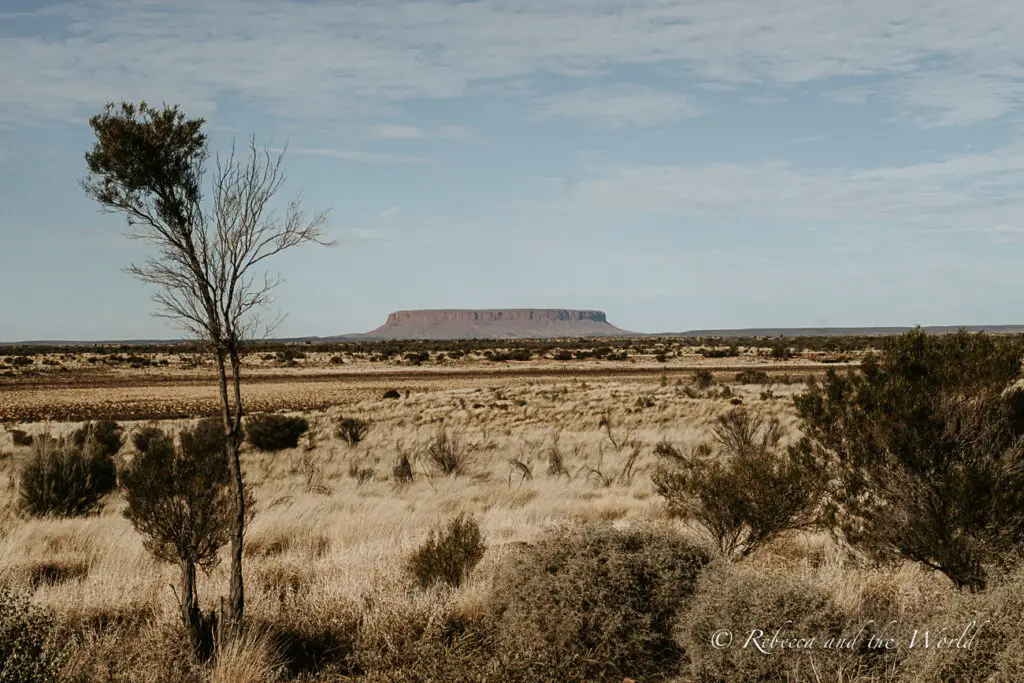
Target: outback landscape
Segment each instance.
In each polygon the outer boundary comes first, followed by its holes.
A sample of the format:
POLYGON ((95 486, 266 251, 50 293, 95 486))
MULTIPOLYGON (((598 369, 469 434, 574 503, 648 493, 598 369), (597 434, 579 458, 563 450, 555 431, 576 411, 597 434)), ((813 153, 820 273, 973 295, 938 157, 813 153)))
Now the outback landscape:
MULTIPOLYGON (((825 425, 793 398, 856 371, 868 353, 880 354, 884 376, 912 360, 933 375, 948 375, 953 357, 998 364, 997 346, 1019 344, 1016 337, 911 333, 898 337, 828 337, 696 340, 657 338, 341 343, 333 345, 269 343, 245 357, 246 442, 240 456, 253 506, 245 537, 246 628, 239 635, 191 644, 182 626, 179 566, 160 558, 128 519, 124 481, 101 494, 75 490, 81 510, 34 509, 30 462, 103 444, 118 473, 129 472, 155 430, 202 436, 202 417, 217 413, 216 376, 194 348, 11 348, 0 383, 2 498, 0 582, 6 587, 2 631, 14 645, 4 666, 27 680, 118 681, 517 680, 1014 680, 1021 672, 1018 623, 1021 581, 1007 550, 992 564, 995 541, 951 509, 942 518, 962 554, 986 560, 983 590, 939 547, 916 555, 888 536, 888 555, 850 541, 819 513, 829 498, 826 475, 798 457, 794 444, 825 425), (38 642, 17 630, 22 622, 34 624, 38 642), (262 439, 255 427, 271 417, 262 439)), ((226 597, 228 557, 216 547, 196 576, 202 615, 217 615, 226 597)), ((935 522, 889 491, 888 512, 917 527, 935 522)), ((949 481, 935 480, 933 494, 956 495, 949 481)), ((52 491, 34 494, 53 505, 61 495, 52 491)))
POLYGON ((1024 680, 1024 332, 1020 317, 1024 200, 1024 4, 994 2, 697 1, 390 0, 385 3, 302 1, 31 0, 0 9, 0 83, 0 683, 776 683, 1009 683, 1024 680))

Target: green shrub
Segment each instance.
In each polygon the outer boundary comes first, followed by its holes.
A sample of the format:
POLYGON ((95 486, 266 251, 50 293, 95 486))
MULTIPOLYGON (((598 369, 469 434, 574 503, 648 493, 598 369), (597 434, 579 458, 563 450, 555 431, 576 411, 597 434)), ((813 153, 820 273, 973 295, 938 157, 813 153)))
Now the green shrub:
POLYGON ((132 443, 137 453, 142 453, 146 452, 154 441, 164 437, 165 433, 162 429, 154 425, 148 425, 141 428, 132 435, 132 443))
POLYGON ((46 436, 34 439, 32 455, 19 472, 19 504, 24 511, 33 516, 53 515, 63 517, 87 515, 97 511, 101 505, 103 497, 116 486, 116 466, 110 457, 101 453, 93 441, 87 441, 84 447, 78 447, 69 439, 57 439, 46 436))
POLYGON ((0 587, 0 683, 48 683, 58 681, 64 665, 72 653, 73 644, 66 639, 60 644, 53 619, 45 612, 31 605, 27 596, 14 593, 8 588, 0 587))
POLYGON ((414 477, 412 467, 407 455, 401 454, 393 469, 393 481, 396 487, 401 489, 410 486, 414 477))
POLYGON ((408 562, 408 568, 421 588, 426 588, 440 582, 457 588, 482 558, 487 548, 478 524, 472 517, 461 515, 450 521, 443 532, 432 531, 426 541, 413 553, 408 562))
POLYGON ((678 613, 692 597, 698 574, 709 559, 705 553, 668 532, 637 529, 618 530, 602 523, 552 529, 533 546, 512 554, 499 569, 494 583, 493 633, 506 666, 517 673, 519 680, 621 680, 625 677, 649 679, 676 674, 684 654, 671 635, 678 613))
POLYGON ((250 444, 262 451, 275 451, 297 447, 299 437, 309 429, 308 421, 302 418, 275 414, 264 414, 249 417, 245 425, 246 436, 250 444))
POLYGON ((980 591, 985 585, 987 568, 1015 554, 1024 541, 1024 394, 1007 388, 1019 376, 1024 349, 1019 341, 965 332, 933 336, 918 329, 886 341, 880 356, 869 355, 861 365, 862 373, 829 371, 824 383, 814 382, 795 402, 805 436, 800 448, 826 462, 836 484, 830 488, 831 523, 851 542, 883 561, 914 560, 944 573, 959 587, 980 591))
POLYGON ((397 399, 401 398, 400 393, 396 390, 392 389, 386 391, 383 395, 383 399, 397 399))
POLYGON ((827 477, 806 452, 794 448, 780 449, 781 427, 777 418, 767 422, 740 407, 717 419, 713 432, 718 451, 696 450, 687 453, 659 444, 654 451, 665 463, 651 474, 655 490, 665 498, 670 515, 692 520, 712 539, 723 554, 732 557, 745 557, 769 541, 789 531, 812 528, 817 525, 827 477))
POLYGON ((875 650, 873 655, 867 653, 866 642, 871 635, 882 632, 884 625, 872 625, 853 640, 865 623, 859 619, 847 618, 823 589, 789 572, 755 570, 718 563, 708 568, 699 581, 695 597, 686 611, 679 616, 676 640, 689 658, 689 680, 703 681, 861 680, 851 678, 851 672, 871 666, 882 668, 896 656, 896 652, 875 650), (783 639, 795 645, 794 639, 815 637, 814 645, 784 649, 778 645, 783 639), (840 647, 839 637, 853 643, 853 647, 840 647))
POLYGON ((95 440, 100 455, 113 457, 120 450, 122 443, 122 428, 117 422, 110 420, 102 420, 97 422, 88 422, 72 434, 72 441, 75 446, 80 449, 84 448, 89 439, 95 440))
POLYGON ((122 474, 122 486, 127 504, 123 513, 137 531, 144 536, 144 545, 156 558, 177 565, 181 572, 180 616, 193 644, 201 655, 208 655, 212 648, 212 635, 216 617, 201 615, 196 588, 196 567, 211 568, 218 562, 217 551, 231 539, 235 509, 228 463, 221 448, 215 448, 208 436, 214 430, 201 424, 180 434, 181 447, 176 448, 172 438, 165 435, 154 435, 122 474))
POLYGON ((356 446, 364 439, 370 428, 370 422, 359 418, 346 417, 339 420, 336 434, 350 446, 356 446))

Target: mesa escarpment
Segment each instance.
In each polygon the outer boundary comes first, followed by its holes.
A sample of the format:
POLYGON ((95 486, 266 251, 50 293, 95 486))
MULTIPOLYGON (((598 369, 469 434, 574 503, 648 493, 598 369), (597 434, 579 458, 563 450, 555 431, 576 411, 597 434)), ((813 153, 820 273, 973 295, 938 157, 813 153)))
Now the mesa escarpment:
POLYGON ((449 339, 507 339, 624 336, 632 334, 608 323, 606 313, 596 310, 560 309, 447 309, 443 310, 409 310, 392 312, 381 327, 359 336, 365 339, 389 339, 393 340, 414 339, 436 340, 449 339))

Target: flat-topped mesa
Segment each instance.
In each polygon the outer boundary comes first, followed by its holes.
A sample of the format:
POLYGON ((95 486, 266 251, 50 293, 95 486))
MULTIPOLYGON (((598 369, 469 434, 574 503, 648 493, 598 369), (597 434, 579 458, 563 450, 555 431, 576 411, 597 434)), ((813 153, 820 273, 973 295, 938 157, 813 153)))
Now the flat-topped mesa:
POLYGON ((390 313, 384 325, 361 337, 375 339, 511 339, 625 336, 631 334, 608 323, 606 313, 597 310, 558 309, 445 309, 441 310, 404 310, 390 313))
POLYGON ((593 310, 558 309, 441 309, 437 310, 406 310, 389 313, 386 324, 419 323, 434 324, 448 322, 476 322, 489 323, 501 321, 592 321, 607 324, 607 317, 603 311, 593 310))

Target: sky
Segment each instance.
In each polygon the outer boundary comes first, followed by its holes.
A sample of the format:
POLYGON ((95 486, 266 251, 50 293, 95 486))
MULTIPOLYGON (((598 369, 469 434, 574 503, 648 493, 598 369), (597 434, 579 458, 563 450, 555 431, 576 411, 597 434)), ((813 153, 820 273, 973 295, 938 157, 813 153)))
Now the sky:
POLYGON ((178 104, 189 117, 204 117, 213 155, 249 138, 287 152, 280 206, 301 193, 306 210, 329 209, 328 235, 338 246, 297 248, 268 263, 283 279, 268 317, 285 314, 277 336, 329 335, 372 330, 393 310, 427 308, 593 308, 623 329, 651 332, 710 328, 1024 323, 1024 4, 1002 0, 558 0, 332 2, 324 0, 78 0, 71 2, 0 0, 0 303, 0 340, 175 338, 180 332, 153 314, 152 291, 122 270, 146 258, 147 246, 125 238, 125 218, 100 212, 79 186, 94 136, 87 120, 110 100, 178 104))

